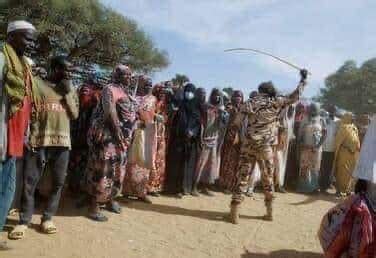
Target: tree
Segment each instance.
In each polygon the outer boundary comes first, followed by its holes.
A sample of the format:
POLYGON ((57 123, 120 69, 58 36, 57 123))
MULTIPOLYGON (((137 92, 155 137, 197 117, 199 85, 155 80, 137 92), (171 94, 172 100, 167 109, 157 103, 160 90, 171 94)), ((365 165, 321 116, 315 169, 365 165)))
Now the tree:
POLYGON ((185 83, 190 81, 190 78, 189 80, 188 76, 181 74, 176 74, 174 78, 173 77, 172 81, 174 85, 179 85, 177 86, 182 87, 185 83))
POLYGON ((320 101, 325 106, 332 104, 336 105, 341 108, 351 111, 358 114, 365 113, 372 113, 376 112, 376 58, 367 61, 359 67, 357 65, 354 61, 346 61, 335 73, 328 76, 325 80, 325 87, 320 90, 320 94, 316 99, 320 101))
POLYGON ((6 25, 9 20, 20 18, 27 19, 37 27, 38 35, 35 49, 31 54, 36 63, 43 64, 49 56, 56 54, 67 54, 73 63, 82 67, 89 65, 96 64, 108 69, 121 62, 131 65, 133 69, 143 72, 148 73, 164 68, 168 65, 168 58, 166 52, 157 49, 148 35, 138 27, 135 22, 102 5, 98 0, 5 0, 0 7, 0 40, 5 40, 6 25))

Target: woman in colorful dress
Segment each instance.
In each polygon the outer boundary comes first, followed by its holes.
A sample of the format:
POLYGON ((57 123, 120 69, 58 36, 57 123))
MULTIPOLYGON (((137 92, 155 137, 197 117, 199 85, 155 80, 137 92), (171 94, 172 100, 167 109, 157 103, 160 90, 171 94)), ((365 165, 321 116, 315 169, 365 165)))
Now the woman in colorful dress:
POLYGON ((130 159, 127 166, 127 171, 123 186, 123 195, 128 196, 135 197, 147 203, 151 203, 151 199, 147 195, 149 191, 149 187, 151 171, 156 169, 157 145, 157 126, 156 119, 158 119, 156 115, 157 99, 152 93, 152 83, 150 79, 145 77, 141 77, 138 85, 136 98, 138 107, 137 109, 138 117, 134 139, 130 151, 130 159))
POLYGON ((226 193, 231 194, 236 182, 237 167, 239 162, 240 144, 240 129, 234 122, 235 118, 244 99, 242 92, 237 90, 233 92, 231 99, 231 103, 227 106, 226 110, 229 115, 229 120, 222 150, 222 157, 220 173, 219 181, 219 185, 226 193))
POLYGON ((360 146, 360 142, 358 134, 358 130, 353 122, 353 118, 351 113, 346 113, 341 120, 339 128, 336 135, 335 144, 335 152, 334 165, 333 170, 335 175, 337 195, 348 195, 353 189, 354 182, 352 178, 352 173, 354 169, 359 156, 360 146))
POLYGON ((319 187, 319 174, 321 162, 322 150, 322 144, 325 138, 325 128, 323 123, 319 114, 320 109, 318 105, 314 103, 310 105, 309 110, 308 119, 301 124, 298 141, 300 154, 299 157, 299 178, 297 187, 297 191, 303 193, 312 193, 318 191, 319 187))
POLYGON ((218 89, 213 89, 209 99, 209 103, 203 106, 201 112, 201 130, 199 145, 199 153, 195 173, 194 195, 197 195, 197 189, 199 184, 203 185, 202 192, 210 196, 213 194, 209 191, 209 187, 213 187, 219 177, 220 164, 221 160, 221 149, 223 141, 224 133, 227 124, 228 116, 227 112, 220 108, 223 102, 221 91, 218 89))
POLYGON ((130 68, 124 65, 118 65, 113 72, 112 83, 104 87, 101 97, 98 104, 93 112, 91 123, 88 133, 89 156, 86 174, 87 178, 86 181, 87 191, 90 197, 89 218, 94 220, 103 222, 108 220, 106 216, 100 211, 100 206, 104 203, 109 211, 120 214, 121 210, 119 204, 113 200, 119 193, 124 178, 127 159, 127 151, 132 139, 133 129, 136 116, 135 107, 135 103, 128 94, 128 87, 130 86, 132 73, 130 68))
POLYGON ((286 168, 286 184, 287 188, 294 189, 296 188, 299 175, 299 168, 298 159, 299 161, 298 143, 297 141, 299 137, 299 131, 300 125, 306 116, 306 107, 302 103, 298 103, 295 107, 295 113, 293 131, 294 136, 291 141, 289 146, 289 150, 286 168))
POLYGON ((166 157, 167 153, 166 144, 168 141, 168 131, 166 127, 168 123, 168 95, 164 87, 160 84, 156 84, 153 90, 153 95, 157 97, 156 110, 157 142, 157 150, 155 164, 155 168, 151 172, 149 180, 149 193, 157 197, 164 189, 166 164, 166 157))
POLYGON ((82 187, 84 183, 85 177, 84 173, 87 165, 88 155, 87 135, 90 125, 92 113, 99 101, 101 93, 101 86, 98 81, 98 74, 90 74, 87 82, 83 84, 78 91, 80 104, 80 111, 78 119, 72 122, 71 136, 74 140, 72 143, 72 147, 68 169, 69 176, 68 179, 69 188, 73 194, 80 194, 84 187, 82 187))

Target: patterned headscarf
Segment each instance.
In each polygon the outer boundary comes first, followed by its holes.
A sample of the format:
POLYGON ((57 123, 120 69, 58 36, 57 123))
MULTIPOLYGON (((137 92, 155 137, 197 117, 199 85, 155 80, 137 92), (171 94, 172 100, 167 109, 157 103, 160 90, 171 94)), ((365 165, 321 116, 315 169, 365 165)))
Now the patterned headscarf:
POLYGON ((132 71, 130 67, 126 65, 122 64, 118 64, 114 69, 112 73, 112 80, 113 80, 118 76, 122 74, 130 78, 132 75, 132 71))
POLYGON ((153 90, 153 95, 157 97, 158 99, 159 97, 162 93, 164 89, 164 87, 161 83, 157 83, 159 84, 154 85, 153 90))
POLYGON ((341 120, 341 124, 345 125, 348 124, 352 124, 353 120, 353 116, 352 113, 345 113, 342 118, 341 120))

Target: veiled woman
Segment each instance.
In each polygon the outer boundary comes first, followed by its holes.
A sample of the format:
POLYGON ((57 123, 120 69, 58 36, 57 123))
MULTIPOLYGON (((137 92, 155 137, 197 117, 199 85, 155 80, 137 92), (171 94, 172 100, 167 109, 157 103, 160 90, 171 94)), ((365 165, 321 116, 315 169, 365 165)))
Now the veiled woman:
POLYGON ((117 213, 121 212, 120 205, 113 200, 119 192, 124 178, 127 159, 127 151, 132 139, 133 129, 136 115, 135 108, 135 103, 132 98, 127 92, 131 82, 131 77, 132 73, 129 67, 122 65, 118 65, 113 72, 112 83, 104 87, 98 104, 93 112, 91 123, 88 133, 89 156, 86 173, 87 177, 86 181, 87 191, 90 197, 89 218, 94 220, 103 222, 108 220, 106 216, 100 210, 100 205, 105 204, 107 209, 112 212, 117 213))
POLYGON ((333 169, 335 177, 336 183, 337 194, 345 195, 350 193, 353 189, 354 182, 352 178, 352 174, 359 156, 360 146, 360 142, 358 134, 358 130, 353 122, 353 118, 351 113, 346 113, 341 120, 340 125, 338 131, 336 135, 335 144, 335 152, 334 165, 333 169))
POLYGON ((169 192, 177 194, 180 198, 185 194, 194 194, 193 188, 194 184, 194 177, 200 134, 200 115, 199 104, 195 96, 196 87, 193 84, 189 83, 184 87, 183 99, 178 103, 177 108, 178 108, 171 124, 168 153, 167 172, 168 177, 167 183, 169 192))

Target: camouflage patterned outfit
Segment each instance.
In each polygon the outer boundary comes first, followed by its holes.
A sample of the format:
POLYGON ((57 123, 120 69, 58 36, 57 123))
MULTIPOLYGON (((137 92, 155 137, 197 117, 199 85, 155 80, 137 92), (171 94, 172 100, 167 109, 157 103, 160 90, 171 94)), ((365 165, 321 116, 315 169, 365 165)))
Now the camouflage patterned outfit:
POLYGON ((241 203, 244 199, 243 194, 246 192, 250 175, 249 171, 253 171, 254 166, 258 163, 261 173, 262 182, 265 198, 265 202, 271 202, 273 198, 273 194, 274 186, 273 179, 275 167, 273 146, 276 139, 275 129, 278 124, 279 115, 282 109, 298 100, 301 91, 305 83, 303 81, 290 96, 286 97, 270 98, 268 95, 260 93, 244 104, 239 115, 239 122, 244 121, 243 137, 241 141, 240 159, 239 162, 237 183, 233 193, 232 200, 233 203, 241 203))

